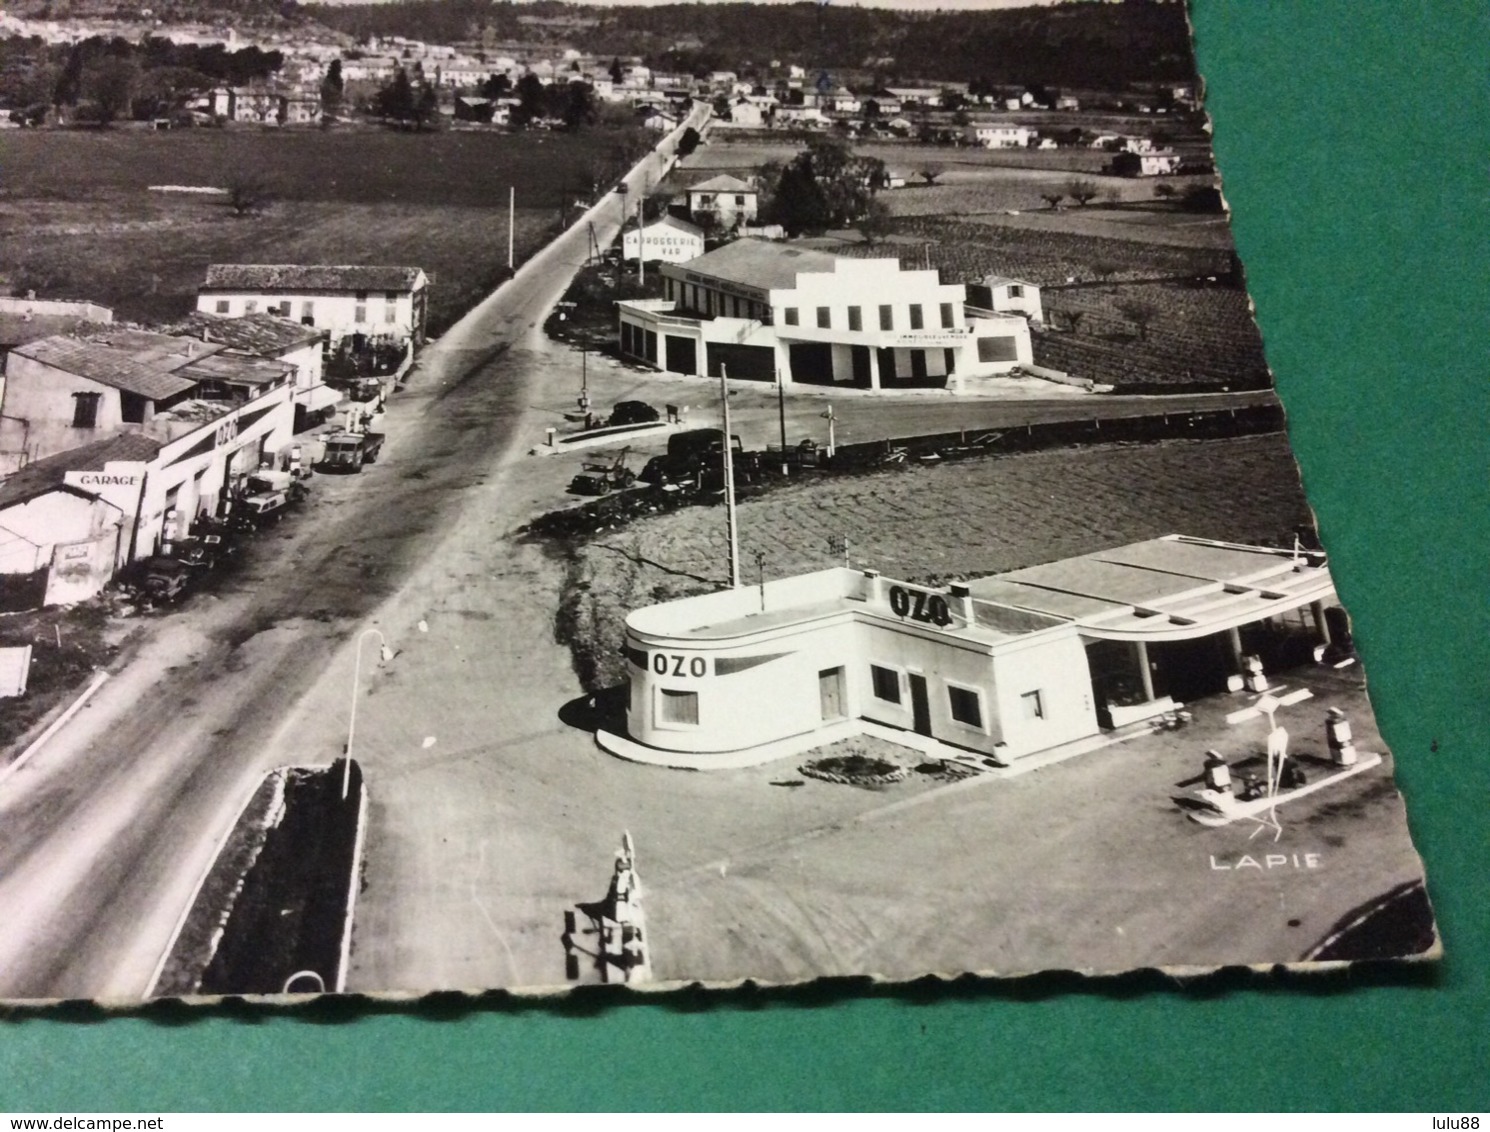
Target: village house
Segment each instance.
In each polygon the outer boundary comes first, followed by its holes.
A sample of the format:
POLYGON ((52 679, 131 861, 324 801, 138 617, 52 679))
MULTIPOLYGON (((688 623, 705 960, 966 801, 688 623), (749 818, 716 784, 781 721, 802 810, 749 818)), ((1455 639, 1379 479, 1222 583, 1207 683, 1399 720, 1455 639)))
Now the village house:
POLYGON ((1020 314, 1034 326, 1043 326, 1043 311, 1039 286, 1024 280, 990 273, 979 281, 967 285, 967 301, 971 306, 1005 314, 1020 314))
POLYGON ((771 114, 771 103, 766 100, 740 96, 732 101, 729 108, 729 117, 727 121, 715 121, 715 125, 731 125, 742 128, 763 128, 769 125, 771 114))
POLYGON ((231 351, 282 363, 293 370, 293 396, 295 408, 295 432, 300 432, 339 403, 341 393, 324 382, 324 332, 275 314, 257 313, 231 317, 197 311, 170 327, 171 334, 196 337, 205 343, 224 343, 231 351))
POLYGON ((84 336, 54 336, 17 347, 6 359, 6 383, 0 417, 0 451, 20 455, 28 462, 86 444, 114 432, 138 432, 169 442, 230 418, 234 437, 254 442, 256 451, 243 459, 249 472, 258 466, 259 453, 288 440, 293 430, 294 367, 284 362, 234 353, 224 344, 139 330, 104 328, 84 336))
POLYGON ((1000 148, 1026 148, 1038 134, 1036 130, 1027 126, 1008 123, 985 123, 972 123, 965 128, 965 136, 969 142, 991 149, 1000 148))
POLYGON ((272 313, 327 332, 329 345, 334 348, 347 336, 360 341, 377 339, 400 344, 422 345, 426 335, 428 278, 420 268, 408 266, 218 264, 210 265, 198 294, 197 311, 234 317, 260 312, 272 313))
POLYGON ((754 220, 758 212, 758 191, 752 184, 727 174, 722 174, 687 188, 687 208, 690 216, 705 214, 713 216, 720 227, 726 228, 754 220))
POLYGON ((629 757, 695 768, 761 763, 863 733, 912 738, 922 749, 954 756, 966 751, 1003 765, 1173 713, 1183 703, 1229 691, 1254 658, 1285 666, 1329 640, 1335 590, 1323 556, 1172 535, 952 585, 923 585, 840 567, 635 609, 626 619, 626 735, 597 734, 601 747, 629 757))
POLYGON ((961 388, 965 377, 995 375, 1033 361, 1028 323, 1023 316, 967 308, 964 286, 942 283, 936 271, 904 270, 898 260, 839 258, 814 249, 743 238, 686 263, 663 265, 664 299, 618 301, 620 354, 673 373, 718 376, 723 368, 734 378, 861 388, 961 388))
POLYGON ((629 261, 642 259, 646 261, 683 262, 694 259, 704 254, 705 244, 703 230, 679 217, 668 215, 646 225, 640 230, 633 225, 627 227, 622 238, 623 258, 629 261))
POLYGON ((120 434, 32 462, 0 483, 0 592, 8 609, 72 603, 93 598, 131 558, 134 515, 144 486, 142 467, 155 459, 162 446, 159 440, 141 435, 120 434))

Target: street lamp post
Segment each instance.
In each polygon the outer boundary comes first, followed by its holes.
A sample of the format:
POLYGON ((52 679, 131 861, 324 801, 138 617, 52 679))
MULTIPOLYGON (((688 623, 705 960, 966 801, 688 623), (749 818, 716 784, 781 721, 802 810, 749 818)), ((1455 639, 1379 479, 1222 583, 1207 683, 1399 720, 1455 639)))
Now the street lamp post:
POLYGON ((344 801, 349 793, 350 770, 353 754, 357 703, 360 686, 360 668, 363 645, 370 636, 377 636, 381 642, 379 653, 380 662, 386 663, 392 659, 393 654, 381 630, 370 627, 359 636, 356 647, 347 743, 345 753, 341 796, 344 801))

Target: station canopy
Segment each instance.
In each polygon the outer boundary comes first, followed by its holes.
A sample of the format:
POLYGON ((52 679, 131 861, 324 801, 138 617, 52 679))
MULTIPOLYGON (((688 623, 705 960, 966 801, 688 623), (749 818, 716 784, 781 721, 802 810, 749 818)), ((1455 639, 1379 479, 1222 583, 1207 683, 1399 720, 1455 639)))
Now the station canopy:
POLYGON ((980 579, 967 584, 973 597, 1074 622, 1082 635, 1100 639, 1161 641, 1195 639, 1247 624, 1333 597, 1333 585, 1323 554, 1227 544, 1173 535, 980 579))

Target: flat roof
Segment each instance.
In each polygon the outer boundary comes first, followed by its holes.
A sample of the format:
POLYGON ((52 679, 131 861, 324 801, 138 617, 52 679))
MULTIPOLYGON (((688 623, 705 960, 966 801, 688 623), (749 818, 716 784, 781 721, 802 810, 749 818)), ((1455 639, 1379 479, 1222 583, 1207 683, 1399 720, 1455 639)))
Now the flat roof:
POLYGON ((1073 621, 1088 635, 1121 639, 1186 639, 1243 624, 1329 596, 1334 588, 1322 554, 1239 545, 1172 535, 975 580, 967 585, 974 596, 1073 621))
MULTIPOLYGON (((1064 625, 1090 638, 1180 640, 1208 635, 1330 597, 1334 588, 1322 554, 1246 546, 1172 535, 983 578, 967 583, 974 616, 968 621, 959 610, 959 599, 946 595, 952 621, 942 627, 922 623, 922 629, 986 647, 1064 625)), ((764 586, 721 591, 638 609, 627 616, 628 629, 665 640, 720 642, 854 611, 880 619, 896 620, 885 599, 891 587, 902 586, 918 592, 937 589, 878 577, 841 567, 767 582, 764 586)))
POLYGON ((837 257, 813 249, 744 237, 684 263, 670 266, 717 279, 763 290, 795 288, 800 273, 831 273, 836 269, 837 257))

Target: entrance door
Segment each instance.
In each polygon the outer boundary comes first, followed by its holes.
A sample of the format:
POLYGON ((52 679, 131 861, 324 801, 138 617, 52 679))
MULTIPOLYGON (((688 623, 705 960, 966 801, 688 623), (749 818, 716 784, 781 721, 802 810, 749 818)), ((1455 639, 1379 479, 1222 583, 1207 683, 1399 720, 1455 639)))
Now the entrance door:
POLYGON ((852 345, 851 350, 852 375, 854 383, 857 387, 866 388, 871 385, 871 356, 869 347, 862 345, 852 345))
POLYGON ((916 733, 930 737, 932 735, 927 684, 924 676, 912 673, 908 675, 913 711, 913 728, 916 733))
POLYGON ((828 722, 845 718, 843 677, 845 672, 842 666, 819 671, 821 713, 823 721, 828 722))

